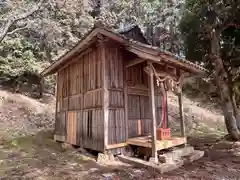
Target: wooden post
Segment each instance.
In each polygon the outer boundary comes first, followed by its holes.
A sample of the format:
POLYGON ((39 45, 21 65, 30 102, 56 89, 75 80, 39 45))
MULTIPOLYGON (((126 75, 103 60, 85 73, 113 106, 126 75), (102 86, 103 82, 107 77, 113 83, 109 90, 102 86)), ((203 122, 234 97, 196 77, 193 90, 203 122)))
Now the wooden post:
POLYGON ((180 121, 181 135, 183 137, 185 137, 185 126, 183 114, 182 98, 182 93, 181 91, 178 95, 179 108, 180 116, 180 121))
POLYGON ((169 123, 168 110, 168 94, 166 90, 166 125, 168 129, 169 127, 169 123))
POLYGON ((54 131, 54 140, 58 140, 55 138, 56 132, 56 126, 57 122, 56 121, 58 120, 57 117, 59 109, 59 105, 57 104, 59 104, 58 93, 58 83, 59 85, 58 80, 59 72, 57 72, 56 77, 55 92, 56 103, 55 110, 55 116, 54 131))
POLYGON ((83 148, 84 140, 84 134, 83 130, 84 126, 84 110, 83 112, 84 108, 84 59, 85 61, 84 57, 82 60, 81 67, 81 74, 82 72, 81 77, 82 79, 79 78, 81 82, 80 87, 81 85, 81 133, 80 131, 81 135, 81 142, 80 147, 83 148))
POLYGON ((103 110, 104 128, 104 150, 106 150, 108 145, 108 123, 109 113, 108 109, 109 103, 109 99, 108 82, 107 70, 106 67, 107 67, 106 63, 106 52, 104 39, 101 36, 101 39, 99 39, 100 47, 101 56, 102 66, 103 72, 102 70, 103 75, 102 73, 103 88, 102 86, 103 90, 102 92, 103 98, 103 110))
POLYGON ((125 129, 126 127, 125 133, 125 137, 126 137, 125 141, 127 141, 128 137, 128 86, 126 80, 127 68, 124 68, 124 108, 125 114, 124 112, 125 118, 125 129))
POLYGON ((148 65, 149 69, 149 92, 150 106, 151 110, 150 112, 152 119, 152 160, 157 163, 158 161, 156 145, 156 117, 155 102, 154 85, 154 80, 153 71, 151 65, 151 64, 148 65))

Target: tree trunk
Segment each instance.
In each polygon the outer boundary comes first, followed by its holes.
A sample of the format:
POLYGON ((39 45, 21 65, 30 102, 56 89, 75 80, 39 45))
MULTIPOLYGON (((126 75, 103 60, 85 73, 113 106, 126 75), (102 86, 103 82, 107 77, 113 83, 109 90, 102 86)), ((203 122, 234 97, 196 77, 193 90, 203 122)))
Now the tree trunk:
POLYGON ((235 118, 236 118, 238 130, 240 131, 240 116, 237 105, 236 100, 236 94, 234 90, 234 86, 232 74, 228 71, 225 72, 227 72, 228 80, 228 84, 229 90, 231 94, 231 100, 233 108, 235 118))
POLYGON ((221 31, 219 30, 213 30, 212 34, 211 45, 211 50, 210 57, 212 62, 214 66, 215 74, 215 78, 216 84, 219 90, 222 105, 223 115, 224 113, 226 127, 230 135, 233 140, 240 140, 240 132, 238 128, 237 123, 238 120, 236 119, 235 112, 232 99, 231 92, 228 85, 228 77, 227 72, 224 67, 222 59, 220 55, 220 37, 221 31))
POLYGON ((232 100, 234 112, 234 114, 236 118, 238 130, 240 131, 240 113, 237 107, 236 98, 235 94, 233 91, 232 100))

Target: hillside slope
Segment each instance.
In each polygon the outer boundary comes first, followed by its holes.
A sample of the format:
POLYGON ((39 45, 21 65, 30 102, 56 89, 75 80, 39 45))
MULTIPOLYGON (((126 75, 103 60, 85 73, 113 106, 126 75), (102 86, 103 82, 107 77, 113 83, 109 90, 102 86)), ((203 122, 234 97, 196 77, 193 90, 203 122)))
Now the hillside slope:
MULTIPOLYGON (((190 99, 185 96, 183 98, 183 105, 184 117, 186 128, 187 133, 204 133, 211 132, 216 133, 214 132, 220 133, 225 131, 224 119, 221 113, 220 109, 217 109, 214 104, 209 103, 207 104, 200 101, 195 101, 190 99)), ((179 122, 179 108, 177 96, 171 93, 168 93, 168 104, 169 116, 170 126, 173 127, 178 130, 180 125, 179 122)))
MULTIPOLYGON (((55 115, 55 99, 53 96, 49 96, 45 95, 44 98, 39 101, 20 94, 13 94, 6 91, 0 90, 0 133, 2 134, 5 132, 12 132, 7 135, 16 136, 23 134, 31 134, 43 129, 49 129, 53 128, 55 115)), ((196 131, 214 131, 218 130, 223 131, 224 129, 223 117, 217 110, 213 110, 210 108, 205 107, 199 102, 195 102, 185 97, 183 99, 184 114, 187 130, 187 132, 192 133, 196 131)), ((169 92, 168 97, 168 103, 170 126, 179 131, 179 110, 178 106, 177 97, 169 92)))
POLYGON ((36 132, 42 129, 48 129, 53 127, 54 119, 54 100, 50 103, 42 103, 36 100, 20 94, 13 94, 6 91, 0 90, 0 134, 4 136, 16 136, 26 134, 31 134, 36 132))

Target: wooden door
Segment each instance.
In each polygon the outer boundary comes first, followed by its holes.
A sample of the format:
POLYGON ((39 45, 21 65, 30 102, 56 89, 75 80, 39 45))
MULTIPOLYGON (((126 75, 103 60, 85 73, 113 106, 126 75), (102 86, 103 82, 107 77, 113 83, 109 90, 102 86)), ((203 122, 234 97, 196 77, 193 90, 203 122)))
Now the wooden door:
POLYGON ((76 112, 70 112, 72 111, 68 112, 67 121, 67 143, 74 145, 78 144, 76 142, 77 127, 77 123, 76 112))
POLYGON ((141 127, 141 135, 147 135, 151 134, 152 127, 152 123, 150 113, 150 107, 149 96, 140 96, 140 111, 141 127))
POLYGON ((149 98, 148 96, 138 95, 128 95, 128 138, 136 137, 150 134, 151 132, 151 120, 149 112, 150 112, 149 102, 149 98))

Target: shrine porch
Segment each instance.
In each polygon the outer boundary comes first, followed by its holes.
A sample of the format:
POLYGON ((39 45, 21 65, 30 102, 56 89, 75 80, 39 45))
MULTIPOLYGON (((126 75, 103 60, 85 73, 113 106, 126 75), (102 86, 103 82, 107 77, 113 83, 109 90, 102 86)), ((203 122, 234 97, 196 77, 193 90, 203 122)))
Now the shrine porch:
MULTIPOLYGON (((186 144, 187 142, 187 141, 186 137, 171 137, 170 139, 166 140, 156 140, 156 151, 167 149, 175 147, 186 144)), ((132 138, 128 139, 127 142, 128 145, 132 145, 141 147, 152 148, 152 139, 151 135, 147 136, 144 136, 132 138)))

